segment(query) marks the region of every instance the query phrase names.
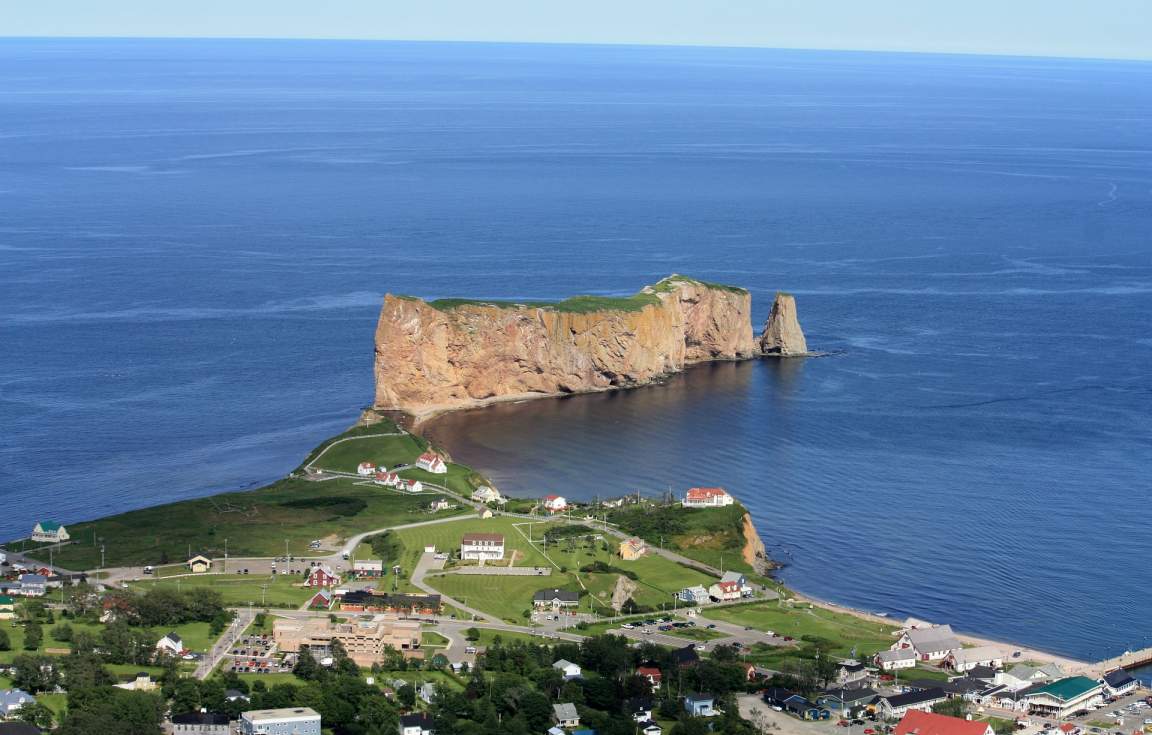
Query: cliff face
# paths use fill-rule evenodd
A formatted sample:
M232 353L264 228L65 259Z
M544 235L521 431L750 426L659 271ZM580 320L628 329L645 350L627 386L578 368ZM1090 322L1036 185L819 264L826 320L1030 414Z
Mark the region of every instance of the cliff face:
M698 361L755 357L760 351L750 324L751 298L745 290L710 285L682 277L672 277L645 289L630 299L615 300L579 298L553 305L503 305L465 302L430 303L408 297L386 296L377 327L375 363L375 408L401 410L418 416L502 400L593 391L644 384Z
M769 316L760 340L760 348L765 355L793 356L808 355L806 340L798 320L795 299L791 294L777 293Z

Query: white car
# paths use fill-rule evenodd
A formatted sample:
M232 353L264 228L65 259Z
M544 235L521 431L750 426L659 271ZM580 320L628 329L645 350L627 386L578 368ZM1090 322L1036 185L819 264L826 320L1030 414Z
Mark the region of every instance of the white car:
M623 629L630 630L634 629L636 627L632 624L630 623L626 623L621 626Z

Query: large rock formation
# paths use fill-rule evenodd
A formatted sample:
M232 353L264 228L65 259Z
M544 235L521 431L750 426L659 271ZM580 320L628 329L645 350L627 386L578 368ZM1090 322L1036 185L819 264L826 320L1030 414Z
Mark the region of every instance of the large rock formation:
M481 405L497 401L605 390L645 384L699 361L753 358L761 353L750 324L751 296L746 290L710 284L674 275L628 298L578 297L553 304L518 304L449 300L428 302L410 297L386 295L376 331L375 409L404 411L420 418L442 411Z
M760 340L760 346L763 353L767 355L790 356L799 356L808 354L806 340L798 320L795 299L791 294L777 293L769 316Z

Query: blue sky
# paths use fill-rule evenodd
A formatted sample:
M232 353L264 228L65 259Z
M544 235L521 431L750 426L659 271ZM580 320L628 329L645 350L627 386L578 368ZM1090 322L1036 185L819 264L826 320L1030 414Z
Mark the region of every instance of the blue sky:
M387 0L23 0L9 0L0 14L0 36L166 36L335 38L659 44L881 50L1152 59L1152 0L801 0L417 0L410 2Z

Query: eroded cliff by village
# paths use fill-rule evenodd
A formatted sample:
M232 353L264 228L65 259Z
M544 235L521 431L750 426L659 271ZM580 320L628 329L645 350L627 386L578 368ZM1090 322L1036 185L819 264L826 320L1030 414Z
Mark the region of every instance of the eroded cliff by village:
M706 283L682 276L671 276L627 298L579 297L551 304L484 302L454 299L428 302L411 297L386 295L380 316L375 339L375 409L404 411L419 418L449 410L478 406L497 401L607 390L646 384L700 361L747 359L764 354L766 348L776 355L801 354L806 351L794 311L774 308L763 336L755 338L751 326L751 296L745 289ZM800 349L793 342L799 332Z

